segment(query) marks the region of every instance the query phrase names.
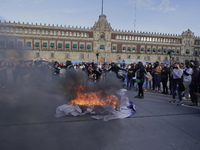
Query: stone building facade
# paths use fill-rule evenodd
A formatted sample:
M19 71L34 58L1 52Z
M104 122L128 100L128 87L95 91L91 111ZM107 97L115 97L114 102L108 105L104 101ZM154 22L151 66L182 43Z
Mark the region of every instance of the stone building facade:
M164 62L169 62L168 50L172 52L172 61L196 60L199 59L200 49L200 37L196 37L189 29L180 35L143 32L113 30L111 26L108 22L105 15L102 14L92 28L71 27L48 25L23 23L9 22L0 22L0 58L3 59L16 59L15 58L31 60L35 60L43 58L47 58L49 61L56 60L60 62L68 60L99 61L103 62L106 61L119 62L125 59L143 59L148 62L153 62L157 61Z

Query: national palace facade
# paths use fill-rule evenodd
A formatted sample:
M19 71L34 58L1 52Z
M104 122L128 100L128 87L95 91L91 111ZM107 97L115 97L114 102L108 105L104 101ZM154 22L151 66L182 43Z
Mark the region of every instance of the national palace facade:
M200 38L195 36L189 29L180 35L157 33L113 30L111 26L108 22L105 15L102 14L92 28L70 27L54 25L21 23L1 21L0 24L0 59L13 59L17 58L21 59L34 60L46 58L50 61L56 60L60 62L68 60L98 61L104 62L105 61L119 62L125 59L144 59L145 61L152 62L158 61L163 62L169 62L168 50L172 50L172 61L197 60L199 59L200 49ZM97 60L97 52L99 56Z

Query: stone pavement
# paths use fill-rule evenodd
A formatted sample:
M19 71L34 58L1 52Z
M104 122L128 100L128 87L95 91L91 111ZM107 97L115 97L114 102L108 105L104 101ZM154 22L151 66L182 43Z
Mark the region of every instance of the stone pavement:
M105 122L101 120L93 120L90 115L75 117L69 116L58 118L54 118L55 111L57 107L65 103L63 96L50 93L46 94L41 92L26 89L22 97L16 93L4 92L0 92L0 108L1 112L0 117L0 150L147 150L200 150L200 107L198 106L192 107L188 105L189 101L184 101L184 106L176 106L176 104L170 104L171 95L163 95L159 93L149 92L145 92L145 99L135 99L136 91L131 90L127 92L129 98L136 106L137 112L130 118L118 120L113 120Z

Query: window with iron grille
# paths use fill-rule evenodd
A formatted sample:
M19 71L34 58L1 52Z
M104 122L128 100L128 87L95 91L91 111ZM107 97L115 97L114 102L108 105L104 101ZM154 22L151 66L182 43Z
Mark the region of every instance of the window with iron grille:
M58 43L58 48L62 48L62 43Z
M26 46L27 44L27 47L31 47L31 42L27 42Z
M65 47L66 48L70 48L70 44L66 44Z

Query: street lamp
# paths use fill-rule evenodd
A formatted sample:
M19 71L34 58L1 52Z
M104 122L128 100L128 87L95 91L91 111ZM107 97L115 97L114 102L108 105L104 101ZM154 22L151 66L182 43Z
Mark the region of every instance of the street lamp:
M171 60L172 50L170 50L169 49L168 54L170 57L170 67L171 65Z
M98 62L99 53L97 51L96 55L97 59L97 64Z

